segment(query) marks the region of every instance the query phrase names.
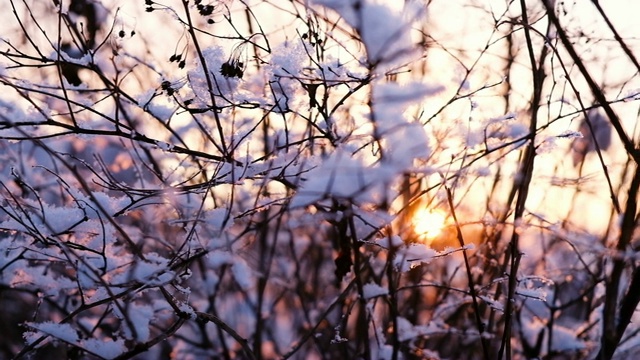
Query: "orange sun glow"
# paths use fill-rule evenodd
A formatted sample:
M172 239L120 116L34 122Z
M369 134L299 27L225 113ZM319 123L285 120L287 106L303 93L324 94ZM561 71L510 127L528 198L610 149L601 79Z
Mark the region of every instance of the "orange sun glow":
M447 219L446 214L442 211L424 208L419 210L414 214L412 222L413 222L414 232L418 235L420 239L430 243L432 241L442 233L446 225Z

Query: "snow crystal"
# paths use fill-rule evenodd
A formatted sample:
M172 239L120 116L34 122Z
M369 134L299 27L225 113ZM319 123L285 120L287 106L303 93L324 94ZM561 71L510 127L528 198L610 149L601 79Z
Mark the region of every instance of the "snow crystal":
M508 120L512 120L516 119L516 117L515 113L511 112L501 116L492 118L488 120L487 124L500 123Z
M399 247L405 244L404 243L404 242L400 236L394 235L390 237L385 237L381 239L379 239L376 243L380 246L384 248L388 249L392 247Z
M373 101L377 130L383 134L396 128L400 124L407 123L399 109L403 111L408 107L421 101L428 96L434 95L442 91L444 87L431 85L422 82L415 81L402 85L395 83L374 83L373 92Z
M156 93L153 89L139 94L135 96L135 101L142 106L146 105L151 102Z
M284 77L299 76L304 73L305 60L307 59L307 54L301 43L292 43L287 41L280 44L274 48L271 63L267 68L270 73L277 77Z
M52 322L37 323L29 322L25 324L38 332L26 332L24 335L26 343L31 344L39 339L42 335L42 333L47 334L55 338L84 349L91 353L99 356L105 359L113 359L127 350L123 338L117 341L97 339L92 339L80 340L77 331L69 324L64 323L60 324Z
M542 155L545 154L549 154L556 150L558 146L556 142L557 138L556 136L549 136L545 138L536 146L536 154Z
M377 284L373 283L370 283L363 285L363 295L366 300L376 297L386 295L388 294L388 289L384 288L381 286Z
M332 340L331 339L331 344L337 344L347 342L350 340L340 335L339 329L337 329L335 334Z
M577 331L556 324L553 328L552 349L553 352L569 352L584 349L586 346L584 342L577 338ZM540 333L542 332L544 337L542 344L541 354L549 353L547 338L549 334L546 330L546 324L536 317L532 318L524 318L521 322L522 333L526 341L530 344L535 344Z
M373 90L373 117L375 121L375 134L383 140L385 149L384 154L386 163L394 165L395 170L403 171L412 166L415 159L425 159L431 155L427 134L421 124L407 120L403 112L411 106L418 103L427 97L441 91L442 87L429 85L422 82L415 81L402 85L395 83L374 83Z
M547 293L544 289L538 288L531 288L517 287L516 290L516 294L531 299L541 301L546 301Z
M78 334L76 330L69 324L65 323L60 324L53 322L35 323L31 322L27 322L26 325L37 330L41 332L52 336L56 338L64 341L73 344L78 342ZM37 336L36 338L29 337L28 341L32 341L37 340Z
M92 63L93 55L89 52L85 53L81 53L76 49L71 49L67 51L63 50L60 50L60 56L64 61L82 66L88 67ZM55 51L49 55L49 59L57 59L59 54Z
M102 301L110 297L111 297L111 293L105 288L103 287L99 287L93 291L86 293L86 302L88 303L92 303Z
M241 288L245 290L249 289L252 285L254 281L253 275L251 269L245 260L226 251L212 251L208 256L209 265L214 269L218 268L223 265L231 265L231 271L236 281Z
M95 191L92 194L94 198L107 213L107 214L111 215L119 211L127 205L129 201L124 197L112 197L103 192Z
M302 207L330 197L353 200L358 203L377 203L383 196L388 189L385 185L392 181L395 175L387 169L380 167L365 165L362 160L339 148L334 151L321 165L308 172L306 181L301 187L291 202L291 207Z
M362 41L366 49L370 64L385 63L389 65L405 60L407 55L413 54L417 48L413 43L411 36L412 23L422 18L424 14L423 8L412 2L406 2L403 9L393 9L390 4L369 0L315 0L314 3L337 11L346 22L360 33Z
M155 253L145 254L145 260L139 260L134 264L133 275L134 279L138 281L147 283L147 285L158 285L166 283L170 281L174 278L174 273L167 270L169 260L162 257Z
M176 111L175 108L171 108L154 102L151 102L147 104L146 108L148 112L158 119L162 121L166 121L170 119Z
M173 145L162 141L155 141L156 146L157 146L164 151L170 151L173 149Z
M233 256L231 253L224 251L214 251L207 254L208 260L209 265L214 269L221 267L222 265L229 264L233 262Z
M487 296L479 295L478 297L480 298L486 303L493 309L499 312L504 312L504 308L503 304Z
M582 133L578 131L567 130L557 135L557 137L562 138L572 139L575 138L583 138L583 137Z
M154 315L154 311L152 307L148 305L140 305L132 303L128 309L128 323L130 323L134 326L136 335L136 340L143 342L149 340L150 336L150 329L149 325Z
M427 263L440 254L438 252L421 243L416 243L405 246L398 249L394 259L394 264L400 271L405 272L422 263Z
M529 128L527 124L520 123L515 122L510 124L510 126L506 127L504 131L504 134L505 138L518 138L526 136L529 132Z
M26 345L30 345L32 344L36 341L40 339L42 334L36 331L37 332L31 331L27 331L23 333L23 339L24 337ZM46 344L46 339L44 343Z
M0 227L7 230L30 233L36 231L44 236L48 236L66 231L72 226L81 221L84 217L84 212L78 208L65 208L53 206L45 203L25 200L27 204L32 206L32 209L42 209L36 213L31 213L25 214L21 212L17 213L12 213L10 218L6 221L0 223Z
M235 279L238 284L243 290L247 290L251 287L253 283L253 279L252 272L250 268L244 259L236 257L231 268L231 271Z
M639 100L640 98L640 89L634 89L626 92L626 93L622 99L622 100L626 102L631 101ZM1 76L1 72L0 74Z
M184 314L188 314L191 319L196 319L197 317L193 307L192 307L185 303L181 303L178 307L182 313L183 312Z
M105 359L111 359L115 358L126 351L126 347L123 339L119 339L116 341L109 340L91 339L86 339L80 346L88 351Z
M406 247L402 253L409 261L430 261L433 257L437 255L437 252L424 244L419 243L417 244L412 244Z
M224 208L217 208L205 212L203 215L203 219L206 224L214 233L218 233L222 232L224 223L227 217L228 209Z
M431 154L431 150L429 146L428 138L424 129L419 123L411 123L404 126L399 126L392 132L384 136L385 152L385 162L400 171L411 168L415 159L427 159Z
M397 322L397 326L398 338L401 342L413 339L420 336L427 336L434 333L438 333L442 331L442 329L432 322L427 325L413 325L410 321L403 317L398 317Z
M221 46L213 46L202 50L202 53L204 58L209 72L207 75L213 84L215 95L222 95L223 98L229 99L233 99L233 95L236 91L239 85L241 80L235 77L226 77L221 75L220 71L222 64L227 62L228 58ZM202 66L199 63L196 68L188 72L189 85L195 96L205 104L209 104L211 95L209 91L207 80Z
M562 326L555 325L553 331L553 340L552 347L554 351L564 352L585 349L585 343L576 337L577 332L572 329L567 328Z

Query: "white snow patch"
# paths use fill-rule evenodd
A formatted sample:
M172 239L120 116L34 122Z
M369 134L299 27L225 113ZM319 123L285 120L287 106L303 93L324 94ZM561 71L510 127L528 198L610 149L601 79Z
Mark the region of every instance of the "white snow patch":
M363 285L363 295L364 299L368 300L369 299L380 296L388 295L388 289L385 288L377 284L373 283L370 283Z

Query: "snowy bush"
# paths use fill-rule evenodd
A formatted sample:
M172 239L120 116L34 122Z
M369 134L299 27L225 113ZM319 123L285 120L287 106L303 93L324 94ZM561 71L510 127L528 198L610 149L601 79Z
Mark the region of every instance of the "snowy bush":
M423 359L628 358L640 354L634 311L639 301L637 196L640 185L637 115L638 63L634 29L625 27L612 6L544 1L525 2L336 0L153 0L120 2L115 0L11 0L3 4L0 56L0 302L5 310L0 315L0 358L153 359Z

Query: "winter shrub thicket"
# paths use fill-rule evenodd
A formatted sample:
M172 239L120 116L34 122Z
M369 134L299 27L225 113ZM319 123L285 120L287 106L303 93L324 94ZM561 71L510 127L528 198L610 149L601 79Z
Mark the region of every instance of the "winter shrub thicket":
M615 2L520 1L234 0L51 0L5 0L1 7L0 84L0 358L75 359L527 359L621 359L640 355L635 308L640 300L636 224L640 180L637 118L639 93L636 29L628 24Z

